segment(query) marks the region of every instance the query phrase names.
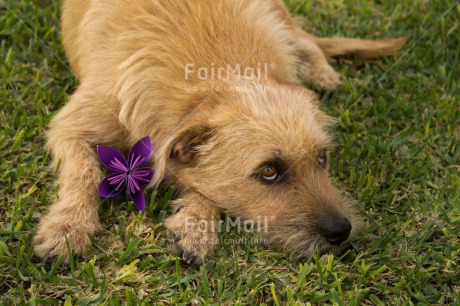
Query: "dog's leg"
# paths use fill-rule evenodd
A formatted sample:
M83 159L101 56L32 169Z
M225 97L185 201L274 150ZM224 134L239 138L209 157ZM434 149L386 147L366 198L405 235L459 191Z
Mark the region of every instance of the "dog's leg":
M97 190L102 175L95 151L95 144L99 143L108 144L114 144L118 140L126 139L126 135L121 135L123 129L117 125L117 117L107 109L100 96L89 94L80 89L71 98L67 105L60 111L52 121L48 133L48 146L52 152L55 166L59 165L59 197L51 207L48 213L42 218L36 235L34 239L36 253L41 256L52 256L67 255L66 239L73 253L84 253L90 242L88 235L95 233L100 227L97 206L100 201Z
M317 37L304 31L297 26L293 26L299 57L302 62L300 66L300 71L304 78L308 81L314 82L316 86L322 89L334 89L340 82L339 76L328 63L328 60L333 57L354 55L364 60L372 60L382 56L387 56L396 53L405 43L409 37L402 37L393 39L379 40L371 40L347 38L335 37Z
M165 221L165 225L169 232L173 234L174 240L173 251L186 262L191 263L200 264L204 255L211 254L215 249L218 243L218 232L219 210L212 201L195 192L189 192L179 199L172 202L173 208L176 212Z
M313 85L322 90L333 90L341 83L339 74L332 68L328 62L328 59L321 48L317 45L313 39L311 39L306 35L304 35L305 32L299 28L294 26L293 28L297 55L300 61L299 70L300 74L308 84Z
M270 0L274 8L280 13L280 17L284 19L287 25L292 28L293 40L300 63L298 68L300 74L308 85L312 85L321 90L333 90L341 83L339 74L329 65L328 60L323 51L309 34L301 29L293 18L282 0Z
M335 89L340 83L340 77L329 64L328 60L333 57L342 56L356 56L364 60L371 60L383 56L391 55L397 52L407 41L409 37L402 37L393 39L377 40L356 39L352 38L332 37L317 37L301 29L289 13L282 0L271 0L275 10L279 11L281 16L292 29L298 57L301 62L300 64L299 71L307 83L314 83L317 88L327 90Z

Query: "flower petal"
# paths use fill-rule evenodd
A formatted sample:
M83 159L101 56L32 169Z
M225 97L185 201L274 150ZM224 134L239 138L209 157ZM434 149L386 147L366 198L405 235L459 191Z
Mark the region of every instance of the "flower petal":
M136 189L133 193L129 192L128 191L129 196L136 206L140 211L144 211L145 207L145 200L144 193L142 189Z
M120 183L119 185L111 183L111 179L115 176L120 175L120 173L116 173L111 175L110 175L103 179L99 185L98 188L98 192L101 197L109 198L115 196L125 189L125 186L120 187Z
M140 185L136 179L135 179L130 175L127 176L126 185L126 189L127 189L129 193L133 193L137 190L141 190Z
M111 147L102 145L97 145L97 153L100 160L105 167L109 170L113 172L128 172L128 165L123 155L117 150Z
M150 136L146 136L135 143L129 154L128 159L128 163L130 171L131 170L133 170L143 165L149 158L152 150L152 146Z
M137 169L133 171L132 170L131 176L137 181L141 183L150 183L151 179L152 181L153 173L154 173L152 169L148 168L140 168L142 169Z

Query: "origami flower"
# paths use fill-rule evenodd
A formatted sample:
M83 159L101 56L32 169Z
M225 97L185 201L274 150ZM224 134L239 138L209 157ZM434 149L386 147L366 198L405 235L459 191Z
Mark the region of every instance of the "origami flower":
M146 136L135 143L128 156L128 160L117 150L109 146L97 145L97 151L98 157L104 166L108 169L109 175L102 180L98 188L99 196L107 198L114 197L122 191L126 190L129 196L139 210L144 211L145 203L144 194L140 186L143 183L149 183L153 176L153 171L148 168L141 168L147 161L151 153L152 147L150 137Z

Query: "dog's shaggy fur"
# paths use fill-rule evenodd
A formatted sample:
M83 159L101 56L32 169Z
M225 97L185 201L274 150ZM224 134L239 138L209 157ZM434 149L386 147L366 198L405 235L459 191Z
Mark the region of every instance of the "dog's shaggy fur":
M184 222L189 216L199 220L213 220L223 213L252 220L268 216L268 240L288 251L308 254L317 248L321 251L334 251L339 243L347 239L351 228L345 226L343 240L332 242L324 233L324 228L338 220L351 223L354 232L357 218L350 202L337 191L327 174L327 151L332 144L326 128L333 121L320 110L314 93L298 85L297 73L308 83L325 90L335 89L341 79L328 63L328 57L353 54L369 59L395 52L404 42L404 38L379 41L337 38L319 38L305 32L297 26L280 0L167 0L66 0L63 7L62 26L64 46L70 62L81 83L66 105L53 119L48 130L48 146L53 154L54 166L61 162L59 170L59 197L42 220L35 238L35 250L40 256L67 255L66 237L73 253L85 252L91 240L87 237L101 228L96 206L100 201L96 188L103 176L95 152L96 144L110 145L125 150L141 137L150 134L153 144L152 164L156 172L152 184L157 185L166 172L180 192L180 197L172 204L176 213L166 220L166 227L177 235L175 242L185 256L200 257L213 251L217 242L217 230L200 231L195 226L185 229ZM196 72L184 78L184 68L188 64L209 69L231 65L257 69L263 62L271 65L260 78L241 77L235 73L227 78L203 78ZM274 170L279 172L275 179L262 178L262 173Z

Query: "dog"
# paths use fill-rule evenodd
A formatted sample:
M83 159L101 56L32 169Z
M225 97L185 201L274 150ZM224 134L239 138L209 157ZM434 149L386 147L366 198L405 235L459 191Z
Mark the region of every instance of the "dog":
M394 53L405 43L406 38L375 41L334 37L320 38L303 31L296 23L281 0L128 0L66 0L63 5L62 24L63 45L72 68L81 83L68 102L52 120L47 131L47 146L52 151L54 169L59 164L58 197L40 223L34 240L36 253L41 256L67 256L67 241L72 253L85 253L90 245L89 236L101 229L97 208L99 201L97 186L103 176L95 151L96 145L103 144L126 150L142 137L148 135L152 138L153 155L150 162L155 171L150 187L156 187L167 173L169 185L173 183L180 196L172 203L173 214L165 220L165 226L175 236L174 249L184 260L200 262L204 255L212 254L218 242L217 222L210 222L212 228L201 230L201 221L215 221L223 214L240 217L245 220L266 219L268 231L259 233L273 245L289 253L307 255L317 251L337 253L355 234L360 219L352 201L335 187L328 174L329 154L332 143L328 128L335 121L323 112L313 91L301 86L299 75L306 84L320 90L332 90L340 84L340 78L328 62L331 57L353 55L367 60Z

